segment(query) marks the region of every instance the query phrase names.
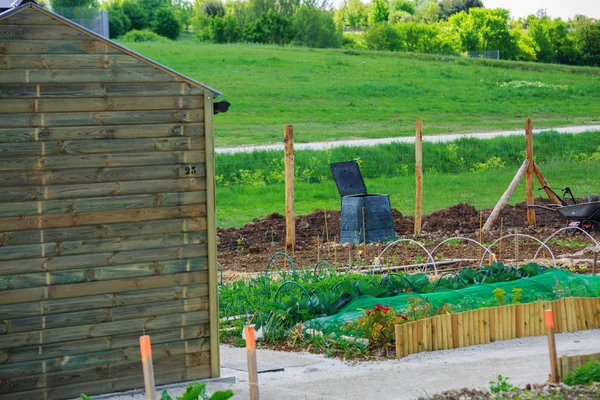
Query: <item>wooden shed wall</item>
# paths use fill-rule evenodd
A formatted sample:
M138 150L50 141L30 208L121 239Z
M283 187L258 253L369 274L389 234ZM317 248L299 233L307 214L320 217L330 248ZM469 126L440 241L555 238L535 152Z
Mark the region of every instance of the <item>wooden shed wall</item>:
M212 92L164 71L33 7L24 9L0 20L0 399L63 398L143 387L138 337L144 333L151 335L157 384L218 376L218 348L217 327L216 292L215 265L214 174L212 147Z

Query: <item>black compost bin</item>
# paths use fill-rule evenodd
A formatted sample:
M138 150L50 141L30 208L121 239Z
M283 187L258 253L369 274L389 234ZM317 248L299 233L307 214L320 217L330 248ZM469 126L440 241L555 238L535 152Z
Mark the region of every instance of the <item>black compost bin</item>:
M371 243L380 241L385 242L393 240L395 236L389 194L368 194L365 184L356 160L329 164L341 198L340 239L341 243L362 243L366 237L366 242ZM364 232L363 229L363 208L364 210Z

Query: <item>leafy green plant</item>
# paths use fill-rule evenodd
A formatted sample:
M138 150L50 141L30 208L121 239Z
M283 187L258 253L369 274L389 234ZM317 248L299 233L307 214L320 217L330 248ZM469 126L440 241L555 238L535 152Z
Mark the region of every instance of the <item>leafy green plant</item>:
M513 391L517 389L515 386L508 382L509 378L507 377L503 377L502 375L498 375L497 380L498 381L491 381L489 382L490 386L490 390L493 394L504 393Z
M570 373L564 377L563 382L570 386L578 385L587 384L595 382L600 382L600 360L594 360L588 362L584 364L580 367L575 369Z
M520 304L522 299L523 293L523 289L519 288L513 288L512 291L511 303L514 304Z
M499 306L500 305L501 306L505 304L506 296L506 291L505 291L501 288L495 288L493 292L495 298Z
M156 33L150 30L133 30L126 33L122 40L133 42L150 42L165 41L169 39Z

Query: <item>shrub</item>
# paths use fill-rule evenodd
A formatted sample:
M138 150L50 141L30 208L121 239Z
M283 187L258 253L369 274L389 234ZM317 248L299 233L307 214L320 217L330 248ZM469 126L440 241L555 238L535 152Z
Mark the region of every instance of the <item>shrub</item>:
M161 36L154 32L149 30L132 30L125 35L123 39L126 41L139 42L154 42L168 39L162 36Z
M404 40L399 30L387 23L382 23L375 25L368 29L365 34L365 42L369 50L383 50L396 51L405 50L405 45Z
M152 30L159 35L164 36L170 39L175 40L178 38L181 32L181 24L180 22L171 8L161 7L156 12Z
M324 48L336 48L341 46L342 38L341 32L337 30L331 13L315 7L309 7L303 4L295 14L292 20L293 30L295 33L294 41L298 44L309 47Z
M587 384L595 382L600 382L600 361L594 360L584 364L580 367L575 369L571 373L564 377L563 382L570 386L576 385Z

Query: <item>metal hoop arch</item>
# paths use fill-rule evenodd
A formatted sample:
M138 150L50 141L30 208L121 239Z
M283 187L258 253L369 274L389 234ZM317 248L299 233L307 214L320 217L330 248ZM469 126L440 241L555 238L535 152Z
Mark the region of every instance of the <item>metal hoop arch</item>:
M427 272L427 268L429 264L429 260L430 260L432 265L433 265L436 276L438 272L437 266L433 258L431 253L419 242L412 239L399 239L387 245L385 249L379 254L378 258L381 259L382 255L391 247L396 244L403 242L408 242L416 244L424 251L425 251L428 256L428 261L425 265L425 273Z
M596 247L600 248L600 243L599 243L586 231L581 228L577 227L564 227L557 230L551 235L544 240L543 243L544 245L552 238L559 233L563 231L570 230L578 230L585 234L589 239L595 243ZM540 250L541 250L542 246L540 246L536 252L534 256L534 259L536 259Z
M511 233L513 234L508 234L501 237L497 239L493 242L487 248L488 250L492 248L495 244L504 239L512 237L524 237L535 241L541 244L540 248L541 247L545 247L551 255L553 262L553 267L556 268L556 260L553 253L549 247L545 243L538 239L530 235L519 233ZM482 256L479 267L480 269L483 265L484 257Z
M481 243L474 239L465 237L453 237L451 238L445 239L445 240L441 242L431 251L431 255L433 256L433 255L438 249L440 247L446 243L453 240L462 240L474 243L478 245L484 250L484 255L486 251L488 253L491 255L493 254L490 250Z
M273 260L278 256L282 256L286 258L290 262L292 270L292 274L295 274L295 265L292 259L287 253L281 252L276 252L269 260L267 263L265 272L265 276L268 276L269 272L269 268Z

